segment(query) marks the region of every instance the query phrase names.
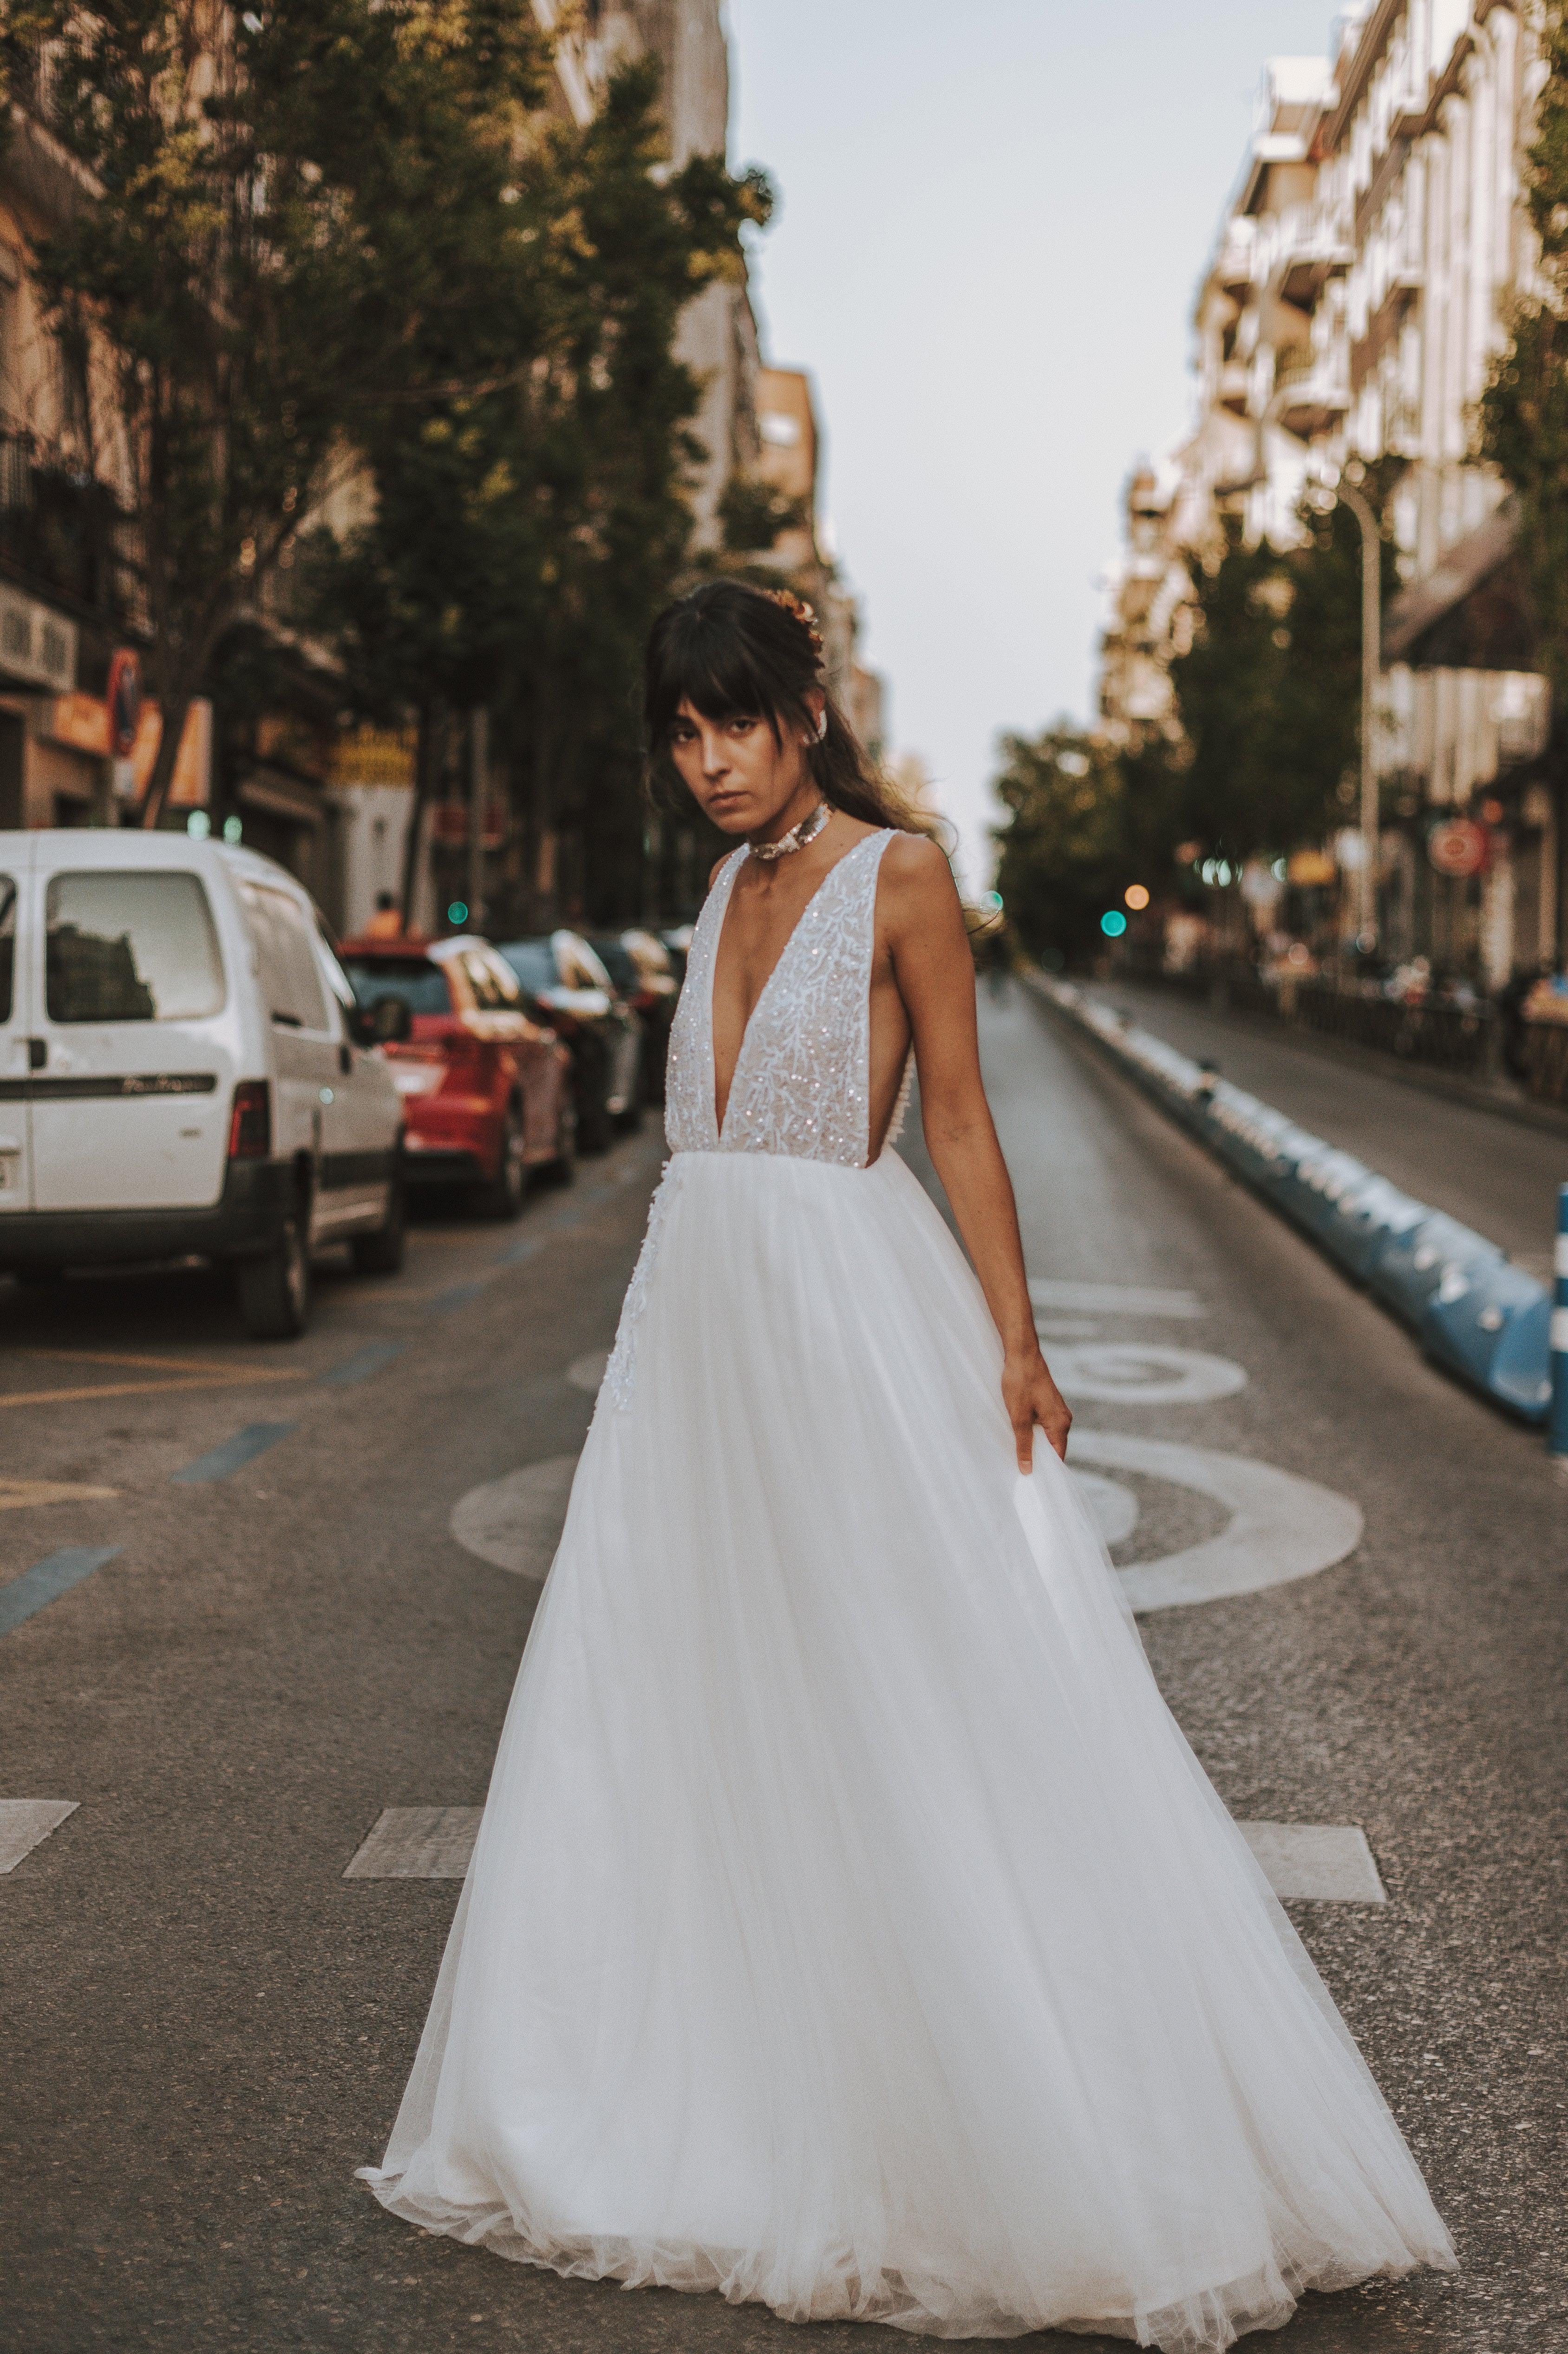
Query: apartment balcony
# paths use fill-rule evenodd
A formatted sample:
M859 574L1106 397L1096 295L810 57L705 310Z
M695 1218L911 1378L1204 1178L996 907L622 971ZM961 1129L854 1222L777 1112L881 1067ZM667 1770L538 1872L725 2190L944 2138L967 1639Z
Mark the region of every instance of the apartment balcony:
M111 487L72 467L64 456L25 428L0 428L0 562L26 587L77 606L109 612L118 610L121 559L117 543L120 513Z
M1355 259L1351 225L1343 207L1319 200L1287 206L1279 215L1271 245L1269 275L1277 293L1298 307L1310 311L1329 279L1347 273Z
M1252 283L1255 260L1255 224L1250 219L1233 217L1226 222L1214 268L1214 276L1224 291L1236 300L1241 301Z
M1277 362L1273 407L1276 419L1295 436L1305 440L1328 431L1351 408L1351 392L1337 355L1316 354L1302 348L1283 354Z
M1216 398L1219 406L1235 415L1244 416L1248 412L1249 402L1250 367L1241 361L1232 360L1222 365L1218 374Z

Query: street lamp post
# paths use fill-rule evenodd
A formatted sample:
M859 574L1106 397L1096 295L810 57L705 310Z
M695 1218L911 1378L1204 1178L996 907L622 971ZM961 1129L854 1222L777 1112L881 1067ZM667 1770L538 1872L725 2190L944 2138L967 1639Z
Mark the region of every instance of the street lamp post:
M1377 944L1377 866L1380 835L1379 786L1375 753L1376 710L1381 665L1381 532L1376 515L1358 490L1342 476L1333 493L1350 508L1361 529L1362 559L1361 738L1360 750L1360 830L1361 844L1357 946L1366 954Z

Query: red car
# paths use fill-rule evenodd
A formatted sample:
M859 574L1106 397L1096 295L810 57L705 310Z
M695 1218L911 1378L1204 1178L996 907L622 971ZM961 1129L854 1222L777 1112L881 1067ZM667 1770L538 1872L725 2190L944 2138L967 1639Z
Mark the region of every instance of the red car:
M483 1214L509 1219L521 1209L531 1170L546 1171L561 1182L570 1177L575 1157L576 1113L569 1054L554 1032L530 1018L514 973L485 941L465 936L428 943L406 936L396 939L358 938L343 943L339 952L363 1009L371 1015L389 1000L408 1008L406 1019L383 1013L378 1025L406 1118L405 1165L409 1183L462 1184Z

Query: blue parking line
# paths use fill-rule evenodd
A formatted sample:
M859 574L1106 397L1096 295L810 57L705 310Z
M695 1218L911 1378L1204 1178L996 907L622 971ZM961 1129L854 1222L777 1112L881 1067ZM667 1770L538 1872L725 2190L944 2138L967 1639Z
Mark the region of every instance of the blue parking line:
M466 1304L483 1291L486 1287L482 1279L458 1283L450 1287L436 1295L429 1303L429 1312L433 1315L441 1315Z
M297 1426L293 1422L252 1423L224 1443L171 1475L176 1484L203 1484L225 1479L291 1433Z
M122 1552L122 1546L92 1548L76 1547L62 1549L48 1556L0 1589L0 1636L9 1632Z
M323 1385L342 1387L354 1385L366 1378L402 1352L402 1343L382 1341L366 1344L342 1363L321 1377Z

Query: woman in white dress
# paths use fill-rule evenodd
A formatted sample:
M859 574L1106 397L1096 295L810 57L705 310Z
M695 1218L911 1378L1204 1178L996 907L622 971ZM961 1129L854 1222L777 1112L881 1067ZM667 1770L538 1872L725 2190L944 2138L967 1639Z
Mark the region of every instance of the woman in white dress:
M664 1175L501 1742L483 1819L414 2069L374 2191L399 2217L556 2273L755 2299L789 2320L866 2318L942 2337L1009 2337L1052 2326L1197 2350L1286 2321L1298 2294L1455 2262L1418 2168L1299 1942L1161 1701L1101 1543L1064 1465L1070 1416L1039 1354L1009 1183L979 1078L970 953L947 862L889 798L824 689L814 620L795 599L719 582L669 609L649 644L650 738L736 847L714 871L671 1044ZM912 1042L927 1139L969 1260L889 1144Z

